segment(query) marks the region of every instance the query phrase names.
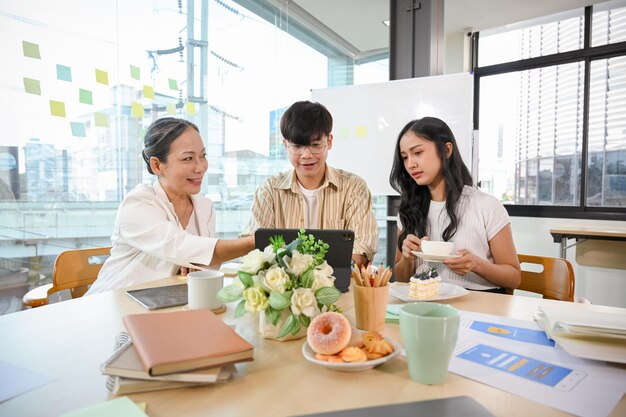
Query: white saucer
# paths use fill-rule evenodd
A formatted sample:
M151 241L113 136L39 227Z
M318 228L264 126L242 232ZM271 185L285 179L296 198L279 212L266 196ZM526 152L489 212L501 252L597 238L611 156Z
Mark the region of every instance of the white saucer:
M305 359L314 364L331 370L343 372L359 372L368 370L381 365L399 354L402 348L397 342L392 339L385 337L386 340L393 345L395 351L388 355L377 359L369 360L364 362L342 363L336 363L319 360L315 358L315 353L306 341L302 347L302 352Z
M452 259L460 257L461 256L456 254L450 255L444 255L426 254L422 252L416 251L411 251L411 253L420 258L426 261L431 262L441 262L448 259Z
M468 289L449 283L441 283L439 294L425 299L420 299L409 297L409 284L400 284L390 285L389 292L393 297L405 302L424 302L444 300L455 298L463 296L469 293Z

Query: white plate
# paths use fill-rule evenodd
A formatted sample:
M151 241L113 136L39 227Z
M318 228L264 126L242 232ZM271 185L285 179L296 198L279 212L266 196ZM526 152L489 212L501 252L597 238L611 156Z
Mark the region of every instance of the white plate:
M332 370L346 372L357 372L369 370L382 364L399 354L402 348L398 343L391 339L387 338L384 339L393 345L395 351L388 355L377 359L369 360L365 362L341 363L322 361L315 358L315 353L306 341L302 347L302 352L305 359L312 363L326 368Z
M463 296L469 293L468 289L449 283L440 283L440 293L435 296L423 299L420 299L409 297L409 285L398 285L398 284L390 286L389 291L391 295L400 300L406 302L435 301L455 298Z
M452 259L461 256L456 254L450 255L444 255L426 254L422 252L416 251L411 251L411 253L425 261L432 262L441 262L448 259Z

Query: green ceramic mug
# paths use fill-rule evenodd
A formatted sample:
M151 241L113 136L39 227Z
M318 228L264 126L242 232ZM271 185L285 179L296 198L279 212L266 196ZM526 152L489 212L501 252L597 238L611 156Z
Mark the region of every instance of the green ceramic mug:
M401 336L408 362L409 374L412 380L425 384L440 384L445 382L449 364L457 339L460 320L459 311L451 306L437 303L422 302L403 305L399 311L399 317Z

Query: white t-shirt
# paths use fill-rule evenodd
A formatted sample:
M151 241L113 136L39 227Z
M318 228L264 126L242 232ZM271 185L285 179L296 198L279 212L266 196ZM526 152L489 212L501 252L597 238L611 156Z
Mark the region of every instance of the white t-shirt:
M305 188L298 182L298 185L301 193L304 198L305 205L306 219L305 228L310 229L319 229L319 215L320 217L318 199L317 195L320 188L313 190L309 190Z
M465 186L457 203L456 211L459 221L455 235L449 241L454 243L454 251L465 249L482 258L493 263L493 259L488 242L510 222L508 214L503 206L496 198L473 187ZM418 258L416 264L416 268L423 262L429 267L436 267L443 281L462 286L466 288L483 290L499 287L474 273L470 273L462 276L455 273L442 263L434 263L423 261ZM427 236L432 240L442 240L442 233L451 221L445 208L445 202L439 202L431 201L428 215ZM398 216L397 227L404 230Z

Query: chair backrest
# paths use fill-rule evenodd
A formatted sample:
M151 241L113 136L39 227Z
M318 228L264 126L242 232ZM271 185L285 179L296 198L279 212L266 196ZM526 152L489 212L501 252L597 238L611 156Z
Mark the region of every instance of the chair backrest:
M69 289L72 297L73 298L81 297L86 292L88 288L96 279L105 259L110 255L110 247L69 250L60 253L56 258L53 271L52 286L48 291L48 296L59 291Z
M544 298L566 301L574 301L574 292L575 284L574 273L571 263L565 259L540 256L518 254L519 261L522 268L521 284L517 289L543 294ZM535 264L543 266L543 271L539 272L524 270L524 264Z

